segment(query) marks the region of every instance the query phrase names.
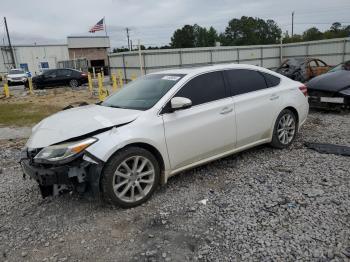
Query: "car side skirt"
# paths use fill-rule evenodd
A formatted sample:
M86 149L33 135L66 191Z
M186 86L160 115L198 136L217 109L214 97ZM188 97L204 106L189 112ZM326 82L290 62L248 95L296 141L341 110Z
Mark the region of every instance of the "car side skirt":
M271 142L271 138L266 138L268 139L263 139L247 145L227 151L207 158L201 160L190 164L180 168L173 170L166 171L164 175L165 177L165 182L164 180L165 184L169 178L183 171L208 163L221 158L243 151L247 149L252 148L259 145Z

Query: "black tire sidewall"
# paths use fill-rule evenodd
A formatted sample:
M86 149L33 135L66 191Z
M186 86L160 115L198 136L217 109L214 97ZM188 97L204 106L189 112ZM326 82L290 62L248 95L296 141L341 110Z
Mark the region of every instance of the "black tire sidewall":
M295 113L288 109L285 109L281 111L276 120L274 127L273 135L271 145L276 148L280 148L281 149L289 147L293 142L297 134L298 126L297 119L295 115ZM279 121L285 114L289 114L293 117L295 124L295 132L293 137L291 141L287 144L282 144L278 138L277 130Z
M114 204L123 208L128 208L137 206L145 202L149 199L156 189L159 184L160 178L160 171L159 164L157 160L152 153L145 149L140 147L128 147L116 152L108 161L106 165L103 170L101 180L101 187L103 198L108 202ZM114 173L117 168L121 162L130 157L135 155L139 155L145 157L150 160L154 167L155 171L155 176L154 183L149 193L143 198L137 201L132 203L124 201L118 198L114 192L113 186L114 182L113 179Z

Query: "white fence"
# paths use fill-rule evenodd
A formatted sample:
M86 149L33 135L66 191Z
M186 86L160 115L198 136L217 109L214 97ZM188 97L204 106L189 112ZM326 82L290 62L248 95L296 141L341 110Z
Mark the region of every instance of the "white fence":
M277 68L283 59L294 57L315 57L320 59L331 65L335 65L339 63L350 59L350 38L339 38L337 39L324 40L278 45L231 46L225 47L192 48L184 49L148 50L143 50L141 54L141 59L144 66L145 73L160 71L175 68L191 67L215 64L224 63L243 63L256 65L271 69ZM132 76L138 76L141 74L140 69L140 59L137 50L131 52L117 53L109 54L111 72L114 73L118 70L122 70L124 79L131 79Z

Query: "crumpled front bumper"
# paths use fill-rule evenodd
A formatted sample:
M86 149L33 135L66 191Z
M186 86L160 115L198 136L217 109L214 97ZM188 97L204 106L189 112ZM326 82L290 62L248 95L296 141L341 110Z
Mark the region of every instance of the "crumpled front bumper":
M23 150L21 154L20 162L24 175L29 177L38 183L43 198L52 195L58 195L64 190L75 190L81 193L89 191L97 196L100 191L100 187L99 183L102 170L104 163L100 161L92 161L90 162L82 156L69 163L62 165L41 165L35 163L26 150Z
M62 166L46 168L41 168L30 165L30 160L28 159L22 159L21 162L21 166L23 171L25 175L27 175L33 179L38 182L39 185L46 186L50 186L56 184L69 184L70 182L68 175L69 166Z

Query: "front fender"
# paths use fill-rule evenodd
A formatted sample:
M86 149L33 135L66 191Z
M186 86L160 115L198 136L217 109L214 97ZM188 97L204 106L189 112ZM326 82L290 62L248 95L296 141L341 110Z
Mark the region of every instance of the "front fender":
M85 150L91 154L106 163L114 153L119 150L131 144L138 143L142 143L147 144L155 148L161 155L164 161L164 167L167 171L170 167L166 146L164 135L163 127L163 123L161 120L160 126L154 125L145 127L144 129L140 128L137 124L132 123L121 127L113 128L107 131L94 136L99 140Z

